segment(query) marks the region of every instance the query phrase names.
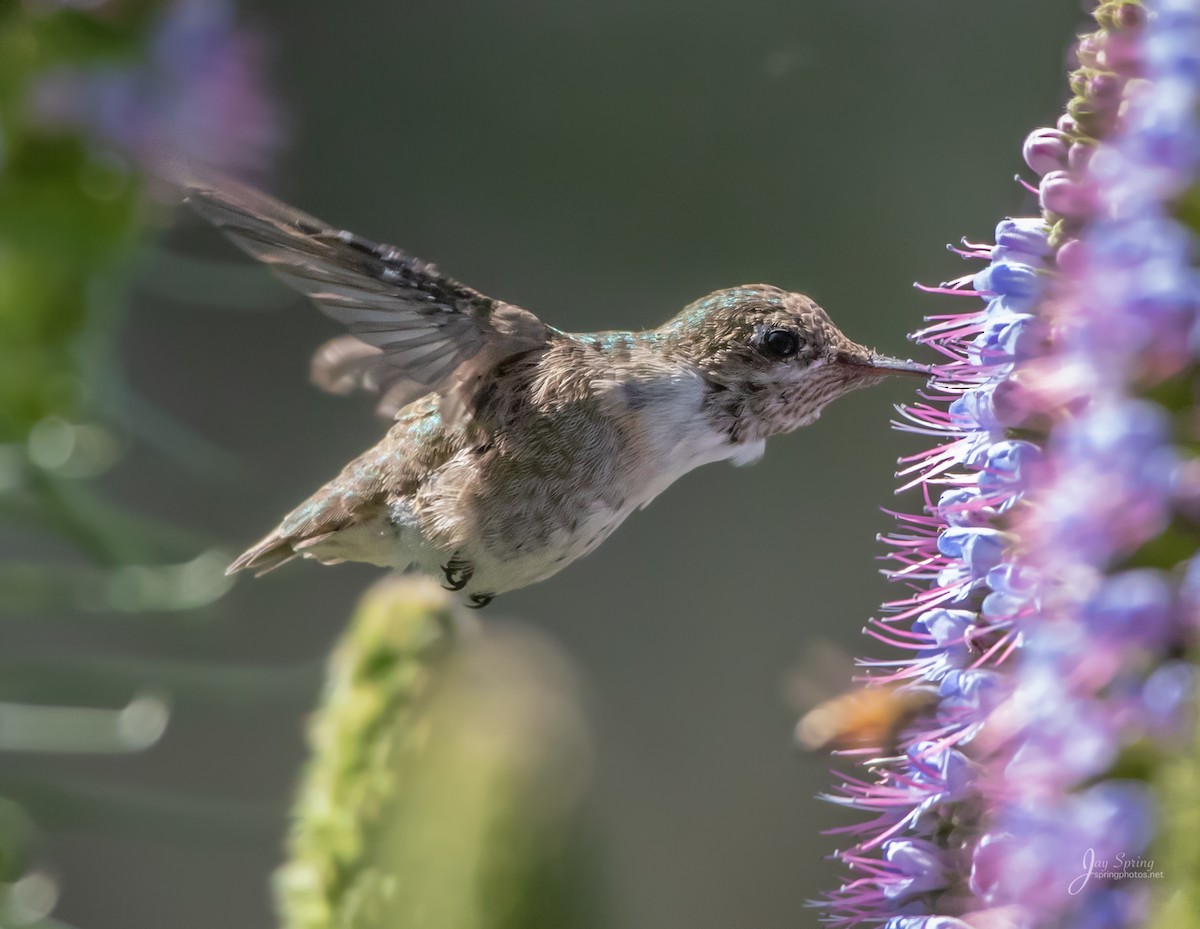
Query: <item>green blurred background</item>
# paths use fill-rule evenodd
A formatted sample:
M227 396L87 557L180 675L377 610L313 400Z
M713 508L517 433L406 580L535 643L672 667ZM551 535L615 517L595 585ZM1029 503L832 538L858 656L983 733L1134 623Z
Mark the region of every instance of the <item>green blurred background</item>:
M923 314L947 308L911 290L914 277L935 283L967 269L942 246L962 235L985 240L997 219L1032 211L1035 202L1013 181L1024 133L1057 117L1064 94L1064 50L1083 16L1073 2L932 0L509 2L246 0L241 11L271 39L276 87L291 116L291 144L270 185L275 193L334 223L404 247L485 292L528 307L557 327L580 330L653 326L710 289L763 280L813 295L853 338L900 355ZM898 382L839 401L816 426L773 442L764 461L746 471L711 465L683 479L591 556L544 584L501 597L482 618L518 617L558 642L582 677L596 747L589 817L602 862L613 925L628 929L783 929L817 922L803 904L836 880L820 830L847 820L813 796L827 785L826 762L794 751L788 681L817 641L863 652L860 626L890 592L874 570L897 458L922 444L887 429L891 405L913 395ZM232 467L199 475L139 450L104 482L115 502L213 536L232 550L248 544L382 432L366 400L324 396L306 383L309 354L336 326L247 263L193 218L148 250L121 342L121 363L134 387L206 440L232 453ZM7 766L31 781L62 776L123 790L186 792L246 805L246 815L156 840L102 828L51 831L49 856L66 880L57 916L87 929L255 928L272 924L268 889L303 748L302 721L317 692L316 674L290 698L202 711L179 705L166 739L147 755L104 759L22 759ZM4 625L5 650L36 656L102 654L287 668L321 663L374 568L301 564L238 586L209 613L112 624Z

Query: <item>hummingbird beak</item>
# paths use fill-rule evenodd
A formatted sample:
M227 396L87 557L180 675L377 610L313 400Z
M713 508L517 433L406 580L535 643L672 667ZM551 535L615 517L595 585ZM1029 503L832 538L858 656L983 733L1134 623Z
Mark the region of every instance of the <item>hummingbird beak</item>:
M928 377L933 374L931 366L879 354L875 352L860 352L840 351L834 358L835 363L848 369L855 375L863 376L895 374Z

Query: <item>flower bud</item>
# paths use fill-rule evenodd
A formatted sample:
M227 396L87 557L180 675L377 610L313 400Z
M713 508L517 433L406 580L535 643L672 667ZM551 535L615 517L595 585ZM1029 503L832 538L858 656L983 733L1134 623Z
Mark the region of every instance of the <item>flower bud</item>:
M1047 210L1058 215L1074 218L1085 218L1095 210L1095 191L1091 185L1077 179L1065 171L1055 171L1046 175L1042 180L1039 191L1042 205Z
M1056 129L1041 128L1034 131L1026 138L1023 149L1024 159L1029 168L1039 175L1044 175L1064 168L1068 154L1066 141L1063 133Z

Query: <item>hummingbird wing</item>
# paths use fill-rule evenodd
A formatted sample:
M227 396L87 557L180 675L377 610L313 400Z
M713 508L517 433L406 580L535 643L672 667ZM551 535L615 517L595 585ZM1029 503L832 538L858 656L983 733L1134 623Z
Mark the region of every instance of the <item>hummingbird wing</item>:
M488 297L440 273L436 267L389 245L380 244L333 227L247 186L223 179L218 183L188 185L185 199L202 216L226 233L240 248L266 264L280 280L308 296L324 312L347 327L352 336L335 339L321 348L313 359L313 380L325 389L344 394L360 387L380 394L379 412L389 417L414 400L428 393L442 394L442 414L448 421L467 415L475 393L489 371L504 359L542 347L553 331L527 310Z

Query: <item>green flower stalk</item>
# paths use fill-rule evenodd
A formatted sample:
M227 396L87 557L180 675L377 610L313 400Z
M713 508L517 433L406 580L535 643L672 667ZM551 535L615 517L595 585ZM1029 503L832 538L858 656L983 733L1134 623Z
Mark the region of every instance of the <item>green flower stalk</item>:
M313 758L298 800L288 863L279 875L278 890L286 929L531 929L579 925L595 916L581 908L588 895L580 880L578 809L588 765L588 743L568 671L547 646L531 636L490 624L486 631L476 628L433 581L396 577L368 592L332 660L326 695L311 728Z

